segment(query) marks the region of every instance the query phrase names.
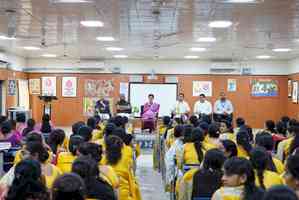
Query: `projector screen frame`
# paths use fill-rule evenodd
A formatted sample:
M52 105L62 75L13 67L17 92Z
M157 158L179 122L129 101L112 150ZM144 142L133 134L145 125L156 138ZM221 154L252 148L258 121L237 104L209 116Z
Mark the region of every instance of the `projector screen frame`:
M179 92L179 87L178 83L149 83L133 82L129 82L129 86L128 89L129 87L128 98L128 99L131 104L131 84L149 85L156 85L154 84L159 85L176 85L176 100L177 100ZM141 116L134 116L134 118L141 118ZM160 119L164 116L158 116L159 120Z

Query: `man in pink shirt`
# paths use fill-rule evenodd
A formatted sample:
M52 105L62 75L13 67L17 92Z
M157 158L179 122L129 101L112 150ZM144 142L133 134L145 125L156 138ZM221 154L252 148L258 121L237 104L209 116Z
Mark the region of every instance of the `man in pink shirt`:
M144 104L142 114L141 112L142 122L142 129L150 129L150 133L151 132L154 130L155 130L156 123L156 119L157 119L160 106L160 105L152 101L154 100L154 94L149 94L148 97L148 102Z

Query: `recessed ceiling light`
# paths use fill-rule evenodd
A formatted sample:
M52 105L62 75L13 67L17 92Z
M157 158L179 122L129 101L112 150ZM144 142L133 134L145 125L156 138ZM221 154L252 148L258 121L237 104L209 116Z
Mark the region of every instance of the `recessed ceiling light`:
M196 41L201 42L215 42L217 39L214 37L201 37Z
M103 27L104 25L104 23L100 21L90 20L86 21L82 21L79 23L83 26L88 27Z
M91 3L94 1L88 0L53 0L53 3Z
M57 55L53 54L43 54L42 57L53 58L57 57Z
M195 47L191 47L193 48L190 48L190 51L198 52L202 52L206 51L206 48Z
M127 58L129 56L125 55L115 55L112 57L117 58Z
M227 28L231 26L232 24L232 22L230 21L213 21L209 23L209 27L214 28Z
M109 36L102 36L95 38L100 41L114 41L115 39L113 37Z
M277 48L272 50L275 52L289 52L292 50L288 48Z
M114 47L107 47L106 50L111 51L122 51L123 49L124 48Z
M224 1L224 3L258 3L258 1L256 0L228 0Z
M16 40L16 38L14 37L0 36L0 40Z
M270 59L272 57L268 55L259 55L261 56L256 56L257 59Z
M32 51L36 50L40 50L40 47L30 46L27 46L23 47L23 49L28 50L32 50Z
M196 56L188 55L190 56L184 56L185 59L198 59L200 57Z

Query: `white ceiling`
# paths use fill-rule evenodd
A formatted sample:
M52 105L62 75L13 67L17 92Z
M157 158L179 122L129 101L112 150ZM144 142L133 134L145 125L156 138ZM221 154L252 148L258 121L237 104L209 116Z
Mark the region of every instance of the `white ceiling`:
M271 55L275 59L292 59L299 55L299 42L295 40L299 38L299 0L265 0L255 4L234 4L224 3L225 0L89 0L93 3L54 3L54 0L0 0L0 34L5 35L10 34L15 35L18 39L14 41L0 40L0 48L13 53L29 58L36 58L45 53L57 54L61 58L65 54L70 58L112 58L114 54L125 54L132 58L153 58L157 56L167 59L182 59L187 55L197 55L201 59L232 58L236 60L253 59L259 55ZM213 29L208 26L209 22L214 20L229 20L233 21L233 26L225 29ZM99 20L104 22L104 27L98 28L87 28L80 25L80 20ZM217 38L217 43L201 43L195 41L200 37L213 36ZM46 45L39 51L26 51L19 47L26 46L40 46L43 41ZM95 39L99 36L112 36L117 39L113 42L100 42ZM271 48L292 48L293 52L283 53L272 52ZM122 52L109 52L104 48L113 46L125 48ZM207 52L190 52L190 47L207 47ZM152 12L160 10L160 15L156 16ZM245 48L249 46L259 48Z

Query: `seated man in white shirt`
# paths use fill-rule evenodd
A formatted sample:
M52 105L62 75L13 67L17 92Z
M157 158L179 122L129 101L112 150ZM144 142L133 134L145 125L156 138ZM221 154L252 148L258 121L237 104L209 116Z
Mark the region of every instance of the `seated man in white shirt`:
M233 106L231 102L231 101L226 98L226 94L223 92L221 92L220 95L220 99L217 100L214 105L214 120L219 122L223 119L229 121L231 124L232 120Z
M212 113L212 105L208 100L207 102L205 94L200 94L199 96L199 100L195 103L194 107L194 111L193 111L195 115L196 115L200 118L209 116L210 117Z
M177 100L175 105L173 107L172 111L172 115L174 119L178 119L182 122L186 121L188 119L189 111L190 113L190 108L187 102L185 101L184 100L184 94L182 93L180 93Z

